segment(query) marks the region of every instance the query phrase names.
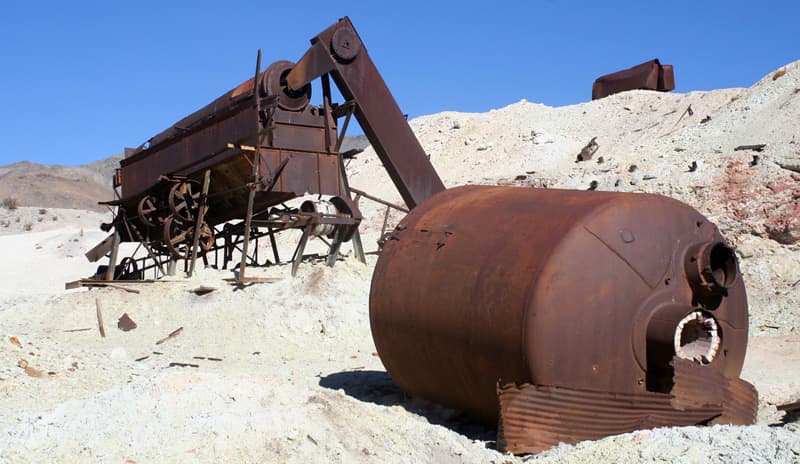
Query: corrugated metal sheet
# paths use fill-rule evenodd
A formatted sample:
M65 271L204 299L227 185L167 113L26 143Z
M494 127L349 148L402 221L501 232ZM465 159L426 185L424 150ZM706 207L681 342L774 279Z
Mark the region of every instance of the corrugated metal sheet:
M727 387L724 392L723 402L723 415L711 422L714 424L724 424L747 425L756 423L758 405L758 395L754 386L740 379L729 379Z
M716 369L675 357L672 362L674 370L674 385L670 394L649 392L627 393L582 390L526 384L521 386L510 384L498 388L500 415L497 445L500 450L520 454L541 452L561 442L574 443L637 430L665 426L678 426L708 423L745 425L754 423L757 411L757 393L753 386L743 380L727 378Z
M673 408L671 404L672 396L667 394L646 392L634 394L577 390L528 384L522 386L510 385L499 388L500 416L497 445L499 450L520 454L541 452L561 442L574 443L637 430L666 426L699 424L722 414L722 406L714 405L687 408L681 411Z
M740 379L726 377L718 370L676 357L672 363L674 370L674 386L670 392L673 396L672 405L677 409L699 406L709 404L717 404L722 406L723 412L721 416L713 420L713 424L734 424L743 425L755 423L757 412L757 392L752 385Z

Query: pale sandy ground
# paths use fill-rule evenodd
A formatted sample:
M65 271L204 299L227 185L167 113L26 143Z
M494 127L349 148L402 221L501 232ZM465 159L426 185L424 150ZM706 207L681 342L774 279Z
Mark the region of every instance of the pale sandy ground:
M585 188L595 179L601 190L643 191L667 194L687 202L714 220L737 248L749 294L752 336L743 376L761 391L760 425L745 427L673 428L644 431L571 446L562 445L538 456L523 458L503 455L493 450L494 430L475 423L458 413L401 393L387 376L375 352L368 323L369 282L376 257L369 254L367 266L347 257L332 269L311 260L292 279L287 265L248 269L249 275L279 277L278 282L237 289L224 281L232 272L202 268L195 276L139 286L140 295L113 288L64 292L62 283L92 274L95 267L80 255L104 237L96 226L108 217L70 210L40 214L38 209L0 210L0 453L0 462L358 462L503 463L527 460L557 462L800 462L800 429L792 417L784 418L773 406L800 400L800 285L800 247L794 239L800 179L775 162L799 164L800 68L796 62L776 81L771 73L751 88L684 94L626 93L595 102L556 109L524 102L482 114L442 113L411 122L447 186L476 183ZM367 151L349 165L353 185L399 202L375 156ZM383 209L364 202L366 249L375 250ZM595 135L600 145L594 161L575 163L576 153ZM749 166L753 153L732 150L740 144L768 143L757 166ZM127 333L116 328L116 320L126 311L139 327ZM100 338L95 315L97 300L102 304L107 337ZM297 234L283 238L283 257L296 242ZM217 289L201 297L190 291L202 285ZM183 332L160 345L155 342L181 326ZM199 367L168 367L172 362L191 363ZM690 103L695 115L679 117ZM699 164L696 172L686 172L692 160ZM308 252L322 251L317 241Z

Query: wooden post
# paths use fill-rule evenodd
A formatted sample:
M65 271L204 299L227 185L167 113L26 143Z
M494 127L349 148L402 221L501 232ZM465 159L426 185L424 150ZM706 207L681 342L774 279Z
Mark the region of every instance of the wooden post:
M115 226L115 230L113 240L112 247L107 270L106 269L105 280L109 281L114 280L115 269L117 262L118 251L121 239L120 235Z
M193 274L195 267L200 236L201 228L203 224L207 201L207 196L209 188L211 171L208 168L205 172L200 203L197 220L195 226L190 265L188 273L190 278Z
M256 141L252 177L252 182L250 186L247 211L245 221L244 240L242 248L242 257L239 269L238 280L244 283L247 256L251 230L251 225L255 193L259 179L261 136L258 135ZM261 51L259 48L257 56L256 74L254 80L254 85L253 94L256 105L256 134L261 134L260 111L260 103L259 90L261 86L261 75L260 71L261 61Z

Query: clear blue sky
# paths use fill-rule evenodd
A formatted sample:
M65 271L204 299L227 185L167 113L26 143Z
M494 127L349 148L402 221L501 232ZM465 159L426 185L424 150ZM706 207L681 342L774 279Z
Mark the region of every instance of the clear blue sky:
M675 66L677 92L751 85L765 74L800 57L800 37L796 29L800 14L800 1L601 1L595 2L539 1L416 1L234 1L47 1L27 2L8 0L0 8L0 101L3 105L0 126L0 165L23 160L52 164L80 165L121 152L124 146L136 146L253 75L257 48L263 48L264 66L279 59L297 60L308 47L308 39L343 16L349 15L402 110L411 117L448 110L482 112L524 99L557 106L589 101L594 78L656 57Z

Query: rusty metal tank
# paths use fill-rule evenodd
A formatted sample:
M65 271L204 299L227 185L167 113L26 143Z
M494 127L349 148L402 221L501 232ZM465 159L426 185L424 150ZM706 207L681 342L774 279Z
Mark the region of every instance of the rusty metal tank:
M679 201L658 195L484 186L464 186L440 192L411 211L386 241L373 276L370 298L370 323L377 350L389 374L403 390L495 422L498 415L497 385L512 383L620 393L669 392L673 382L671 360L676 356L737 379L745 357L748 323L746 295L734 253L713 224L695 210Z

